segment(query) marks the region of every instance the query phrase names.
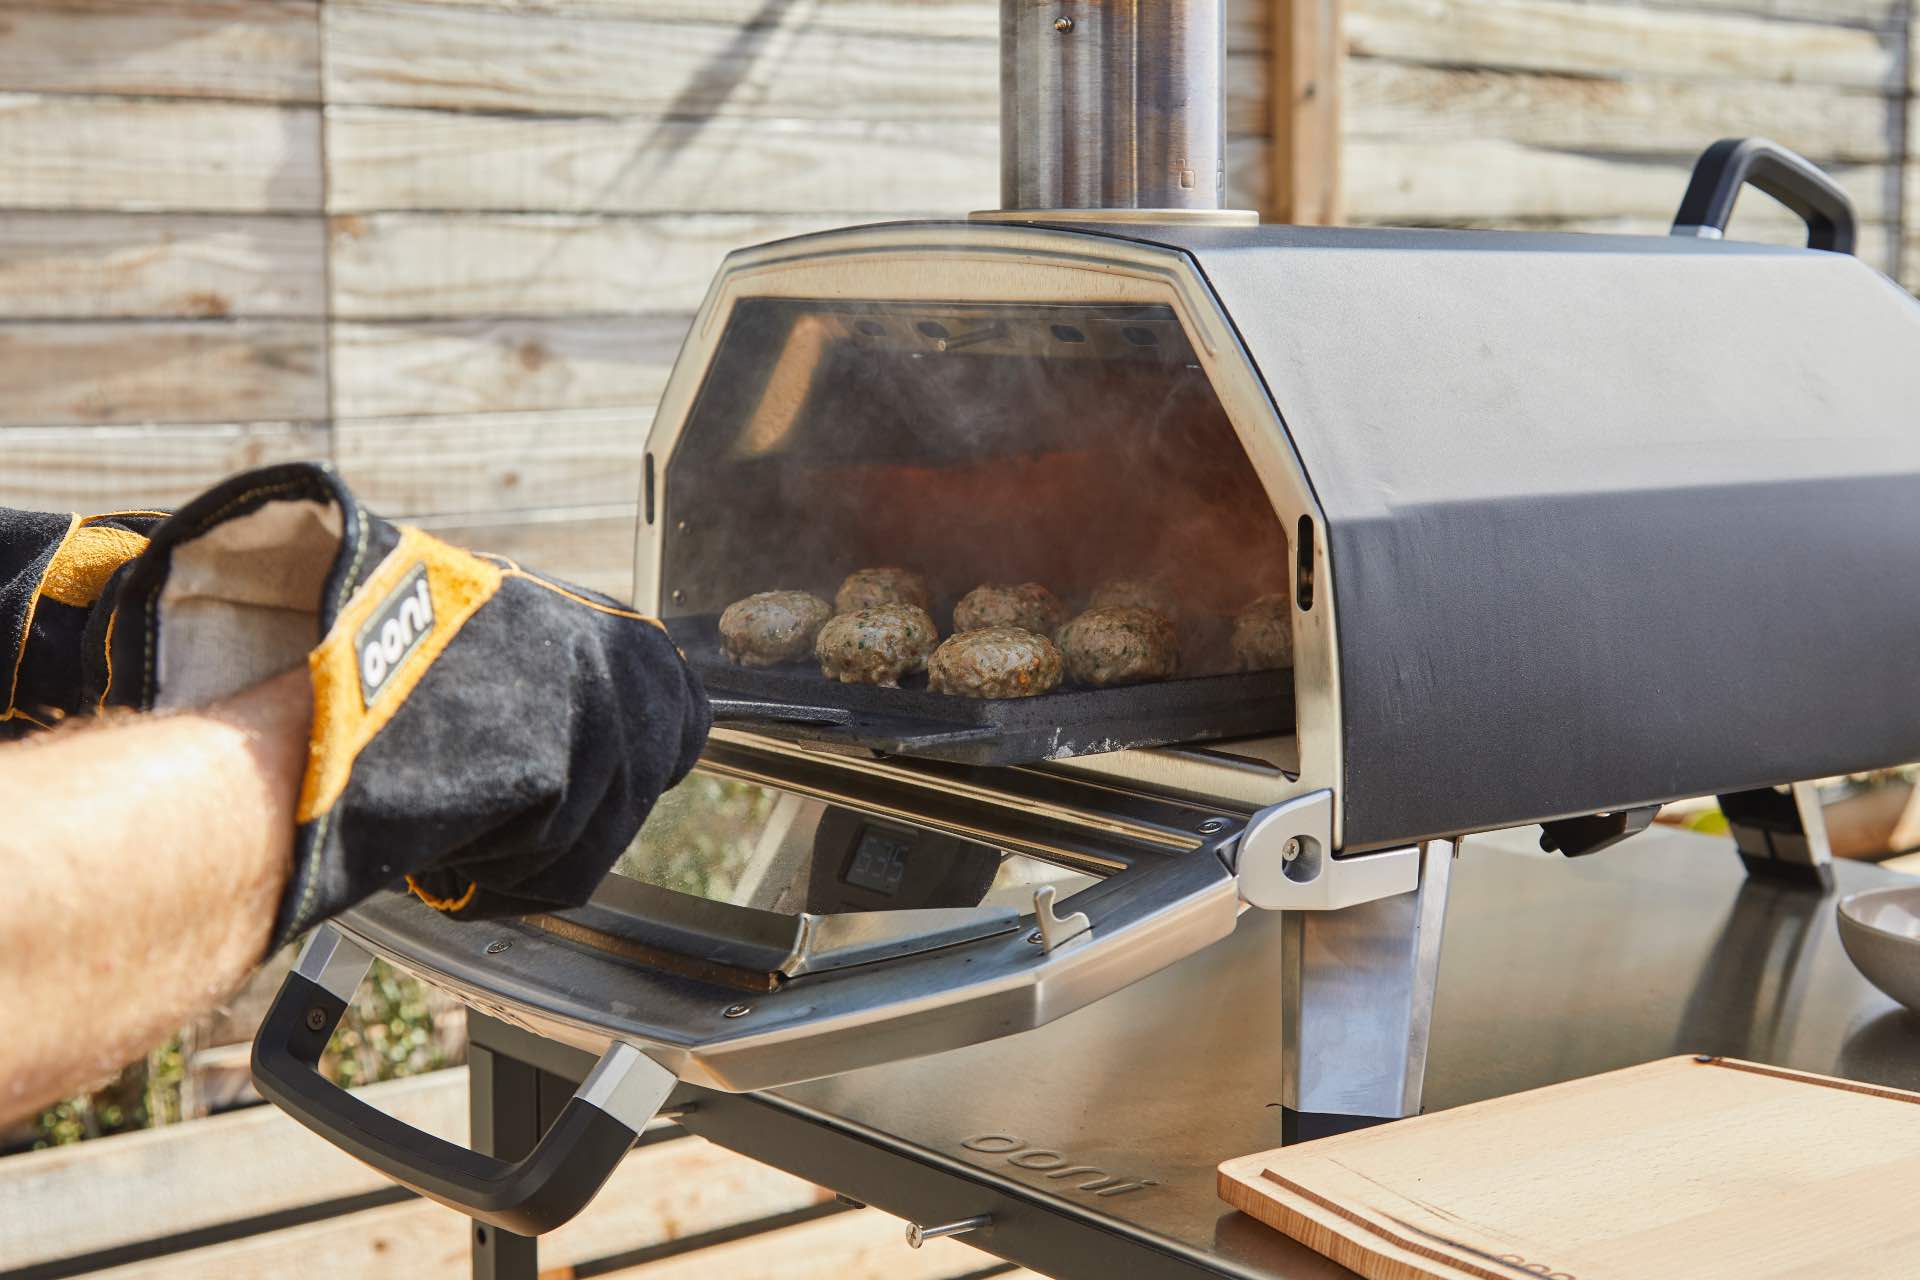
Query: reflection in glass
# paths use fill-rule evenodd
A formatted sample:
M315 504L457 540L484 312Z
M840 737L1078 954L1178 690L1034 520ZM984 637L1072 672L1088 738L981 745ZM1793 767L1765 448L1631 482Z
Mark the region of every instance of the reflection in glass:
M981 843L696 770L680 785L663 796L639 836L614 867L615 875L702 899L786 915L825 915L988 905L1029 912L1035 889L1053 883L1064 897L1096 882L1095 877Z

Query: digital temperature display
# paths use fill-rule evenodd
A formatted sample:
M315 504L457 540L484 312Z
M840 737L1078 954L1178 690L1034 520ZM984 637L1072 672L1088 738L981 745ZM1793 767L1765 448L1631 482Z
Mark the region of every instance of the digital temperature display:
M890 896L898 890L904 878L910 845L905 841L871 829L863 833L844 875L845 881L852 886Z

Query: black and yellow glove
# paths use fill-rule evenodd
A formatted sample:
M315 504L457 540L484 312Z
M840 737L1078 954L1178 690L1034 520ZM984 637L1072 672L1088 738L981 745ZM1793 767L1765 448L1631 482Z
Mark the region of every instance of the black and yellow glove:
M164 512L131 511L89 516L0 510L0 739L16 737L74 713L82 706L83 646L88 621L99 606L113 572L146 549L148 532L164 518Z
M696 759L711 721L705 697L660 624L604 597L540 576L507 559L470 553L366 512L330 467L291 463L237 476L192 502L153 532L150 548L127 571L106 624L93 685L102 704L154 708L203 703L305 662L311 674L314 706L309 758L298 808L294 871L275 924L276 943L402 879L429 905L464 919L547 910L583 903L637 831L659 794L683 777Z

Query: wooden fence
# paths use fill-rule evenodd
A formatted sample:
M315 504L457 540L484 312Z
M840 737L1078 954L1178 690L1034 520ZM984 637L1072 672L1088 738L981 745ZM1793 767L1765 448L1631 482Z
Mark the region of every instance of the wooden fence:
M628 585L641 438L691 312L728 247L861 220L963 212L997 200L995 0L10 0L0 8L0 504L80 509L176 502L230 470L284 458L331 456L374 506L616 592ZM1911 0L1348 0L1341 99L1344 217L1359 222L1661 230L1695 152L1722 133L1765 132L1835 167L1867 219L1864 253L1880 266L1920 273L1910 201ZM1296 0L1231 0L1229 87L1235 203L1266 204L1274 7L1289 22ZM1741 227L1766 237L1792 234L1753 199Z
M285 1276L324 1275L329 1280L466 1280L471 1224L465 1217L403 1191L267 1106L228 1115L0 1159L0 1280L45 1280L78 1275L117 1280L277 1280ZM585 1213L540 1241L542 1280L604 1275L624 1280L934 1280L1037 1279L955 1240L936 1241L915 1252L904 1241L904 1223L873 1210L838 1205L829 1192L656 1123ZM452 1141L467 1140L466 1071L457 1069L369 1087L361 1095L381 1109Z

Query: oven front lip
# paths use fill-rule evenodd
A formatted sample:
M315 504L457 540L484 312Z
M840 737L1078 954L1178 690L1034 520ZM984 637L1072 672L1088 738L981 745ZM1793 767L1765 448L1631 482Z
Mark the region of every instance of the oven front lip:
M1241 906L1225 853L1241 829L1236 823L1194 852L1155 857L1149 868L1087 888L1061 904L1060 911L1086 910L1093 930L1046 952L1026 941L1032 917L1011 933L789 981L778 991L750 994L652 970L562 938L523 920L459 923L398 892L386 892L337 920L337 927L377 955L496 1018L595 1053L617 1040L634 1044L689 1083L735 1092L769 1088L962 1046L1043 1025L1231 934ZM730 1019L725 1010L742 1005L748 1011Z

